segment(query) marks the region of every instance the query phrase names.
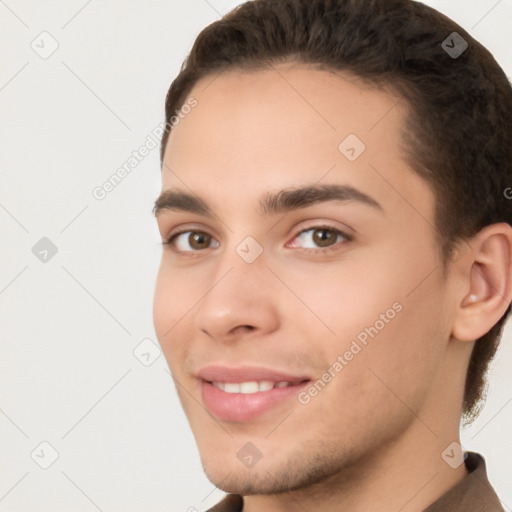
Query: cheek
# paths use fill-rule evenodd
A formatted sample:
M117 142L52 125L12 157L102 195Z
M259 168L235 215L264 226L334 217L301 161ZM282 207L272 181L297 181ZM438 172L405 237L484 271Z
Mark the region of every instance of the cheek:
M418 319L414 313L410 302L381 330L368 335L364 344L356 337L338 338L336 344L331 346L326 362L335 376L304 409L304 422L312 421L326 438L331 437L336 438L343 431L346 445L351 445L351 440L375 436L374 427L379 424L379 436L385 437L409 424L415 418L411 411L419 415L431 388L442 352L439 345L433 348L431 338L437 336L434 329L418 330ZM342 365L334 365L340 355ZM355 325L351 330L358 330Z
M172 303L173 299L171 291L166 279L165 279L161 268L160 268L155 285L153 301L153 322L157 336L161 344L163 343L165 334L173 324L171 313L174 309Z
M154 290L153 307L153 321L157 337L167 358L169 352L174 352L179 350L180 343L178 342L180 330L184 324L185 316L187 312L194 303L193 299L187 296L187 288L180 281L176 279L177 274L176 270L171 272L163 259L157 277Z
M432 375L443 350L443 334L446 328L443 300L443 285L435 257L416 257L413 248L403 247L399 254L392 248L382 248L378 251L379 257L358 253L358 258L345 258L343 265L320 268L311 278L311 271L297 283L297 290L304 302L330 327L331 331L324 343L316 345L316 350L323 346L325 362L329 365L333 364L339 355L347 353L348 365L358 367L369 375L370 381L377 379L368 371L373 368L375 373L387 378L399 389L405 381L421 384L422 379ZM319 321L311 325L310 337L317 338L321 325Z
M390 422L393 417L405 419L410 416L410 410L419 413L432 388L437 377L437 372L443 359L447 338L447 331L439 283L434 276L431 282L422 284L422 290L408 295L404 292L399 299L401 308L388 323L373 323L372 328L368 325L360 333L364 334L365 344L359 343L361 350L346 367L346 372L339 382L338 393L349 395L349 401L353 400L362 418L367 413L371 416L379 415L389 418ZM353 339L359 339L357 334Z
M361 332L377 323L381 327L380 315L389 310L388 317L394 317L396 312L392 305L402 298L402 283L393 277L396 273L396 259L392 257L376 261L375 255L365 254L361 251L357 253L348 254L340 261L319 265L314 268L305 264L298 264L292 276L285 275L285 281L293 283L293 289L300 301L302 312L298 311L296 319L305 318L305 305L318 319L306 312L312 321L305 323L304 327L314 329L317 335L321 332L323 337L327 336L326 340L331 347L336 344L335 349L343 348L344 343L351 340Z

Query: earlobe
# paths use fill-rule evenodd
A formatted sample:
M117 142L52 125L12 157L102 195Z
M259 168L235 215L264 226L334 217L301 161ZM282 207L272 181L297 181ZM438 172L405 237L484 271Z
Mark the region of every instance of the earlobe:
M504 222L485 227L472 239L470 244L473 250L464 257L463 267L466 271L461 274L464 283L465 293L458 306L452 329L452 336L461 341L473 341L484 335L501 319L512 299L512 227Z

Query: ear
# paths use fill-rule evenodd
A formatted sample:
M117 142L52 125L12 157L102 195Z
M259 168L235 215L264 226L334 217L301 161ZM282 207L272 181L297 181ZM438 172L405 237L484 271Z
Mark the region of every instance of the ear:
M456 298L456 309L452 329L452 337L462 341L474 341L487 333L501 318L512 301L512 226L506 223L497 223L485 227L467 243L471 248L457 264L459 282L461 291Z

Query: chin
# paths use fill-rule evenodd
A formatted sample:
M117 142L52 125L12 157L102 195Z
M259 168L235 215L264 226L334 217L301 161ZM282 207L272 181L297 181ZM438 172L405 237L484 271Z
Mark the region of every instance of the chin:
M238 494L242 496L264 494L280 494L307 488L328 481L337 475L340 470L339 464L332 460L309 457L300 451L295 456L289 457L282 461L278 460L268 461L263 457L252 467L247 467L234 456L218 455L211 457L202 456L201 460L204 472L211 483L224 492ZM227 460L227 457L233 457L232 461Z
M274 477L267 473L264 468L257 471L255 469L237 468L236 467L230 468L231 472L220 472L218 468L211 470L204 466L203 467L206 475L210 482L218 488L225 492L229 493L238 494L243 496L265 494L263 495L273 494L277 494L293 490L294 486L291 486L280 477Z

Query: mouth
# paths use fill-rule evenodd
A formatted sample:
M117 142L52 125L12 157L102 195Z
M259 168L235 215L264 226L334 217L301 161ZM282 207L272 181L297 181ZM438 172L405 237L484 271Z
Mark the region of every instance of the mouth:
M245 367L231 368L220 366L210 366L202 369L198 374L201 386L201 393L203 402L208 411L216 418L224 421L239 422L247 422L255 419L272 409L292 400L312 380L308 377L302 376L294 376L264 368Z
M246 382L237 383L229 382L208 382L227 393L233 393L250 394L268 391L277 388L282 388L296 385L296 383L284 381L277 382L269 381L248 381Z

